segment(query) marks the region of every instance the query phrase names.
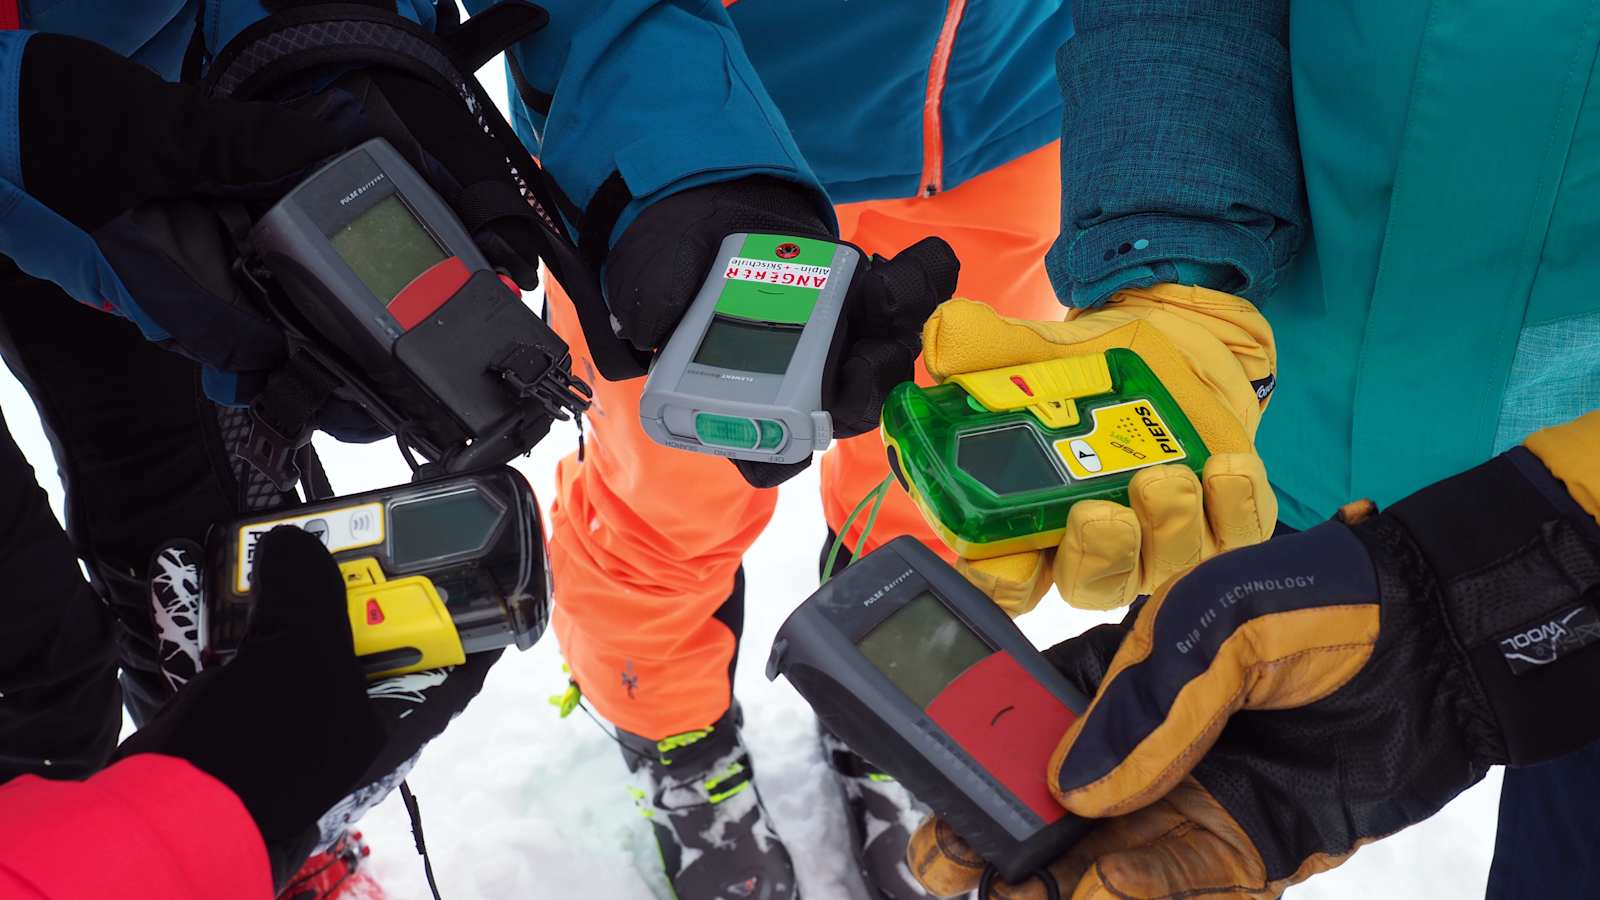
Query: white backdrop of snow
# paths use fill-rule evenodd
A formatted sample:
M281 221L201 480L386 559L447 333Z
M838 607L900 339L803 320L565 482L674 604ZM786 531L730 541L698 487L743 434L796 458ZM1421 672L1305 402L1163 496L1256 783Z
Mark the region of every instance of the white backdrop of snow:
M425 753L410 778L423 810L429 847L445 900L571 899L634 900L668 896L646 825L633 806L623 763L613 743L581 713L561 721L547 699L565 688L556 641L548 636L527 653L510 650L492 671L482 694ZM816 561L823 528L815 466L783 487L773 522L746 557L747 619L736 684L762 796L794 858L806 900L847 900L852 869L843 808L817 750L813 715L786 682L767 683L763 671L774 632L816 583ZM1350 898L1469 898L1482 896L1492 848L1500 775L1498 769L1434 819L1359 852L1349 864L1288 893L1295 900ZM394 795L360 826L374 850L370 867L390 900L428 900L428 892L400 799ZM343 493L403 482L409 473L390 442L344 446L319 435L317 445L335 487ZM62 491L50 450L30 400L8 371L0 374L0 409L60 516ZM1020 624L1041 647L1118 616L1071 610L1053 594ZM576 448L576 431L561 426L529 456L516 462L546 505L554 495L554 464ZM504 103L504 73L496 61L480 73L489 91Z

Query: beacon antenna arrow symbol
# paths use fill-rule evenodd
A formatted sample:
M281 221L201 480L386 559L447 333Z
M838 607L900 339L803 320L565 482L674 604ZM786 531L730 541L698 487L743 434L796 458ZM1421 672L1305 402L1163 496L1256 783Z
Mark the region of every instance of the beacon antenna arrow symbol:
M1096 474L1102 470L1103 464L1094 449L1086 442L1080 439L1075 439L1070 442L1070 447L1076 458L1086 471Z

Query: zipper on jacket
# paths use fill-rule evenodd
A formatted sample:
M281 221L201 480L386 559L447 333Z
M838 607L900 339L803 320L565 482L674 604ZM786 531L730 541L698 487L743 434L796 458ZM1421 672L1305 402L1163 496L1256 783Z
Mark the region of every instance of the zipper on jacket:
M922 197L930 197L942 191L943 147L941 113L942 96L957 32L966 7L966 0L948 0L947 9L931 61L923 109L923 165L919 193Z

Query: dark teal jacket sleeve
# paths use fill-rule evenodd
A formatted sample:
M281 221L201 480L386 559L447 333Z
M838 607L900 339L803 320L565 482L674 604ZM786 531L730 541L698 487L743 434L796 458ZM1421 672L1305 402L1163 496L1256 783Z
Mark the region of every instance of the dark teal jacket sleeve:
M1097 306L1121 288L1176 280L1231 291L1258 303L1268 296L1301 242L1308 222L1292 104L1288 42L1289 0L1074 0L1076 34L1058 53L1057 68L1064 99L1062 233L1047 258L1048 273L1062 303L1077 307Z
M512 49L508 65L516 130L573 203L566 212L574 224L603 221L609 246L644 206L688 188L760 174L785 178L824 195L747 56L720 0L541 0L550 13L550 25ZM586 216L601 186L628 191L619 216ZM471 13L493 5L489 0L466 0ZM826 90L825 73L819 73L817 90ZM613 194L602 198L602 204L617 202Z

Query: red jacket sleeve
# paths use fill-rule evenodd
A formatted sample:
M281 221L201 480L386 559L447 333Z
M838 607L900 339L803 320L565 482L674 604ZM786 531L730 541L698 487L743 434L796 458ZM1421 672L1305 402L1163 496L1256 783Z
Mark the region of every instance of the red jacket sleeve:
M182 759L142 753L128 758L82 782L51 781L27 775L0 786L0 900L205 900L224 896L241 900L271 900L273 894L267 854L260 835L242 803L226 786Z

